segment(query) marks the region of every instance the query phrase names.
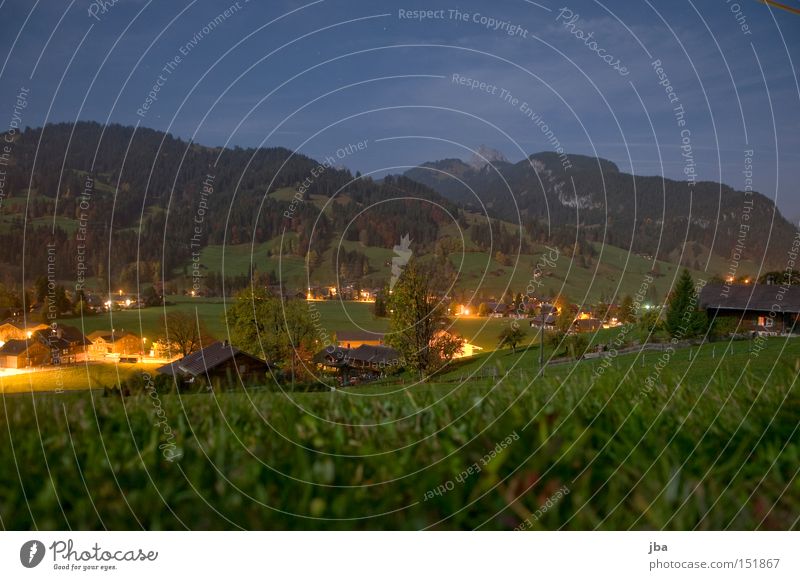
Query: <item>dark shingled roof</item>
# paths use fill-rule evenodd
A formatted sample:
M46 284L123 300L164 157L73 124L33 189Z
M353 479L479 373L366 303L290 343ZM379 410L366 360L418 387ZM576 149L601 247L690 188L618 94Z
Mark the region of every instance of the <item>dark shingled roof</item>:
M366 363L388 365L399 364L401 354L396 350L390 347L382 346L361 345L349 353L348 358L352 360Z
M593 330L598 328L602 326L602 320L595 318L590 318L586 319L576 319L573 324L580 330Z
M26 328L25 324L21 321L12 318L8 318L0 322L0 325L8 324L20 330L24 331Z
M65 344L65 348L74 345L81 345L88 346L93 342L85 336L77 327L58 324L56 329L50 328L40 330L35 333L38 338L47 344L52 345L56 343Z
M346 348L338 347L324 349L316 354L313 358L314 362L336 367L358 363L362 365L373 365L390 366L402 364L400 352L390 347L382 346L361 345L357 348Z
M158 368L157 373L173 375L190 375L196 377L204 374L221 364L226 362L238 355L242 355L260 364L267 364L266 362L236 348L226 341L218 341L199 351L190 354L178 360Z
M537 327L542 325L542 315L536 315L531 319L530 324L531 327ZM554 325L556 322L556 317L551 314L547 314L545 317L544 322L545 325Z
M729 285L716 284L705 286L701 291L699 298L699 306L704 309L721 309L744 310L768 312L773 310L778 313L800 313L800 286L760 285Z
M29 347L33 345L32 341L16 339L9 339L0 349L0 355L4 355L17 356L25 352Z

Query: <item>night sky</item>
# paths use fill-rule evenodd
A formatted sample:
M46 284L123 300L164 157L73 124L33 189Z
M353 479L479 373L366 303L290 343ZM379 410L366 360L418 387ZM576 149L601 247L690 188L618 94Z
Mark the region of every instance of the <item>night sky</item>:
M569 152L603 157L636 174L685 178L687 143L700 181L722 181L743 190L746 151L753 150L753 187L773 199L789 219L800 217L800 134L798 130L800 91L794 65L800 61L800 15L754 1L571 2L567 4L523 1L441 3L325 0L316 2L172 1L65 2L0 0L0 127L11 124L18 92L28 90L20 124L34 127L49 122L89 120L155 128L205 145L284 146L321 159L352 143L367 142L342 161L349 169L380 175L448 156L468 159L481 144L499 150L512 162L553 147L553 137Z

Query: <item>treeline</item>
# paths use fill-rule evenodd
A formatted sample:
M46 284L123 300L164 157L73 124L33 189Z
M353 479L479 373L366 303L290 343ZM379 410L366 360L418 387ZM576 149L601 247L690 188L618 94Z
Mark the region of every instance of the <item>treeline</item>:
M62 280L75 280L80 266L86 278L97 276L113 280L129 277L130 268L146 268L148 280L152 278L151 265L157 263L165 280L191 263L193 253L210 244L262 243L284 234L294 234L291 252L304 257L313 249L319 256L328 248L335 231L346 231L346 237L390 249L407 233L419 246L435 244L440 227L450 220L448 212L457 213L456 207L428 188L403 177L388 177L381 181L351 175L350 171L329 167L320 172L318 161L282 148L252 149L203 147L154 130L86 122L56 124L24 131L15 138L3 206L6 227L0 234L0 273L18 279L24 262L26 281L47 273L47 242L57 243L56 276ZM321 211L312 197L337 195L340 199L331 213ZM296 191L302 184L305 192L299 199L276 199L271 193L284 187Z

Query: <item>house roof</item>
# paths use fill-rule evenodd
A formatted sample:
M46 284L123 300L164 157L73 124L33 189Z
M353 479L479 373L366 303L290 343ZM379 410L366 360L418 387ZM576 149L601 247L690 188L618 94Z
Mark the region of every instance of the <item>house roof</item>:
M800 286L786 286L765 284L749 285L731 285L715 284L706 286L701 290L698 302L700 307L704 309L737 310L744 310L768 312L773 310L778 313L800 313Z
M357 348L352 350L348 357L352 360L373 364L382 364L387 365L398 364L401 356L399 352L391 347L381 346L362 345Z
M88 340L77 328L69 326L59 326L57 334L49 327L35 331L31 338L26 340L14 339L7 341L0 349L0 354L16 356L23 353L36 343L41 344L48 348L64 350L68 349L76 344L88 344Z
M87 337L90 341L94 342L100 339L106 342L112 343L125 337L132 336L138 339L138 336L131 332L127 331L117 332L113 332L100 330L90 333Z
M0 355L17 356L24 353L34 344L33 341L17 339L11 339L6 341L0 349Z
M8 324L22 331L28 330L32 330L42 328L48 326L42 323L29 322L26 326L24 321L18 319L12 318L8 318L0 322L0 326Z
M399 352L391 347L383 346L362 345L356 348L347 348L337 347L332 350L329 347L317 353L313 358L314 362L335 367L346 366L356 363L363 365L374 365L391 366L400 364L401 360L401 356Z
M51 343L56 339L65 343L69 346L80 344L87 346L93 342L85 336L78 328L72 326L59 324L55 330L49 327L37 331L36 334L41 340Z
M383 341L385 333L364 331L348 331L336 331L336 339L341 342L354 341L374 341L376 340Z
M264 365L268 363L233 346L226 341L218 341L205 348L156 369L160 374L177 375L190 375L195 377L204 374L218 366L238 356L246 357L253 361Z
M542 323L542 315L536 315L531 319L530 326L540 326ZM545 315L544 324L547 325L552 325L556 323L556 317L551 314Z

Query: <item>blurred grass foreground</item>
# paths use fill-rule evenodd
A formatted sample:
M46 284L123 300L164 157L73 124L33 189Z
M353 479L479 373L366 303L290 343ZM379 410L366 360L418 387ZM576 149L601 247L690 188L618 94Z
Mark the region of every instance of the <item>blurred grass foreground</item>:
M284 393L258 389L205 395L176 395L149 389L136 397L104 396L100 391L4 395L0 417L0 522L4 529L526 529L738 529L797 529L800 510L800 398L795 361L780 361L767 373L734 364L708 378L685 379L666 368L653 382L652 367L610 365L601 374L588 365L573 368L566 379L554 372L538 378L519 373L496 379L390 388L371 393L364 389L310 393Z

